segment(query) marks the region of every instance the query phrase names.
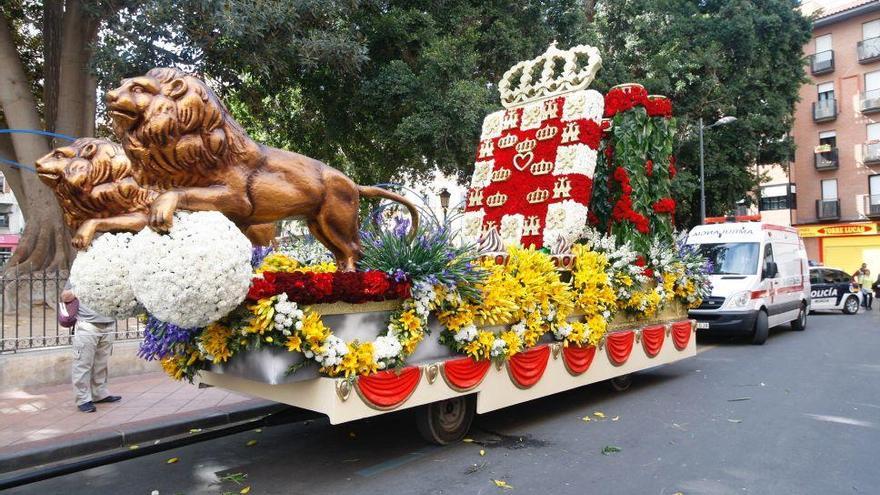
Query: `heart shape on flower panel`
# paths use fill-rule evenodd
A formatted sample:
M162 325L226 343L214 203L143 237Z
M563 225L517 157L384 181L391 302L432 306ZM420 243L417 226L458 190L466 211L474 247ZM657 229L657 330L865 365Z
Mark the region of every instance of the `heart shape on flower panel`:
M591 196L596 155L602 132L600 122L604 100L598 92L585 90L546 100L527 103L517 108L495 112L486 117L477 154L475 171L467 197L464 235L470 242L479 242L481 236L491 229L498 230L504 243L539 248L550 245L560 236L572 241L586 223L587 209Z

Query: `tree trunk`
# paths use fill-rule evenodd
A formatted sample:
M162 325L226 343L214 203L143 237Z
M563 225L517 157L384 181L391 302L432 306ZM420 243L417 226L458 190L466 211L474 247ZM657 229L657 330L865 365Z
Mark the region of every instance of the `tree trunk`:
M59 73L61 50L61 41L63 10L63 0L44 0L42 30L43 38L43 96L44 120L46 124L46 130L51 132L55 130L54 124L57 116Z
M16 197L28 214L26 227L15 253L7 265L5 273L29 274L35 271L67 270L72 259L72 250L69 233L63 223L60 208L51 190L39 181L35 173L20 174L22 195ZM13 42L7 20L0 16L0 67L5 68L0 73L0 105L10 128L29 129L42 129L43 127L26 75ZM11 139L16 161L23 164L31 164L49 150L49 143L41 136L26 134L12 134ZM27 303L15 294L8 294L7 301Z
M90 54L89 45L92 41L89 37L92 22L85 18L80 0L67 0L62 26L62 38L60 60L60 77L58 87L58 113L55 125L56 132L78 138L84 136L83 129L87 110L86 99L86 89L88 85L88 65ZM92 93L91 100L96 97Z

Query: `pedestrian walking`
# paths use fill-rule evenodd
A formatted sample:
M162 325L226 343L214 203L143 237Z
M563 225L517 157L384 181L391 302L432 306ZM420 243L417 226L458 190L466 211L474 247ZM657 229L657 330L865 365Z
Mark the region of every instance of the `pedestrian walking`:
M871 280L870 271L867 267L867 263L862 263L861 267L855 272L853 276L860 289L863 296L862 306L869 310L871 309L874 295L870 288L871 286Z
M121 396L110 395L107 387L108 375L108 363L112 350L116 327L114 319L96 313L79 301L72 287L68 283L61 295L62 302L59 306L58 320L61 325L73 329L72 345L73 349L72 378L76 399L77 408L82 412L89 413L96 411L95 403L108 403L120 401Z

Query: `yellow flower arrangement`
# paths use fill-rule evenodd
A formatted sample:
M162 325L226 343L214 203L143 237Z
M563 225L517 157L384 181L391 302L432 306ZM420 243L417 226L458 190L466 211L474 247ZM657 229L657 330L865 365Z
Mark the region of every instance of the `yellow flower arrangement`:
M277 252L273 252L265 257L260 267L256 269L256 274L261 274L265 272L295 272L293 271L320 273L335 272L337 268L333 262L324 262L312 265L302 265L299 261L288 255Z
M347 344L348 352L344 355L340 364L330 369L323 370L332 376L343 375L347 378L349 377L369 374L377 372L377 368L374 360L372 343L362 343L355 342Z
M264 257L262 264L256 269L256 274L261 274L264 272L291 272L301 268L301 264L295 259L285 254L277 252L273 252Z
M247 307L253 315L250 325L246 327L245 331L249 333L253 333L262 335L273 328L275 312L274 305L278 296L272 296L272 297L260 299L256 304Z
M563 344L594 345L601 339L607 329L607 322L616 313L618 304L616 293L609 276L609 261L605 254L591 250L588 246L577 244L571 248L576 260L573 267L571 284L575 291L574 303L577 309L583 312L585 322L576 322L571 324L571 332L563 338ZM615 277L619 283L630 286L634 281L626 274Z
M506 264L500 265L489 259L483 259L478 267L488 273L477 287L483 297L479 304L465 300L447 301L443 292L437 292L438 319L449 333L443 340L454 348L477 360L491 358L504 361L514 354L536 345L544 334L559 325L565 324L568 316L574 308L574 293L568 284L562 281L551 258L541 251L513 247L508 249L508 259ZM485 330L473 331L473 327L481 327L489 325L510 325L517 322L518 332L511 329L496 333ZM473 332L464 338L455 335L464 331ZM496 338L503 342L503 347L496 346Z
M224 325L215 322L207 326L199 336L206 353L213 357L212 361L214 364L225 362L233 355L228 346L228 342L233 335L232 329Z

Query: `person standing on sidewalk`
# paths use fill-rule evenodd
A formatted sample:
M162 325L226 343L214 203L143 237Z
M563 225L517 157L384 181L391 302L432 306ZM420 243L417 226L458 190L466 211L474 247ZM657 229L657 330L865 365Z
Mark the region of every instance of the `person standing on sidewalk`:
M873 296L871 289L871 280L870 271L867 267L867 263L862 263L861 267L856 272L854 276L859 286L863 296L862 306L869 310L872 308Z
M79 302L69 282L61 295L64 311L58 313L59 322L63 327L74 327L72 341L73 353L72 380L76 396L77 407L81 412L90 413L96 411L95 403L108 403L120 401L121 396L111 395L107 389L108 371L108 363L115 335L115 319L100 315Z

